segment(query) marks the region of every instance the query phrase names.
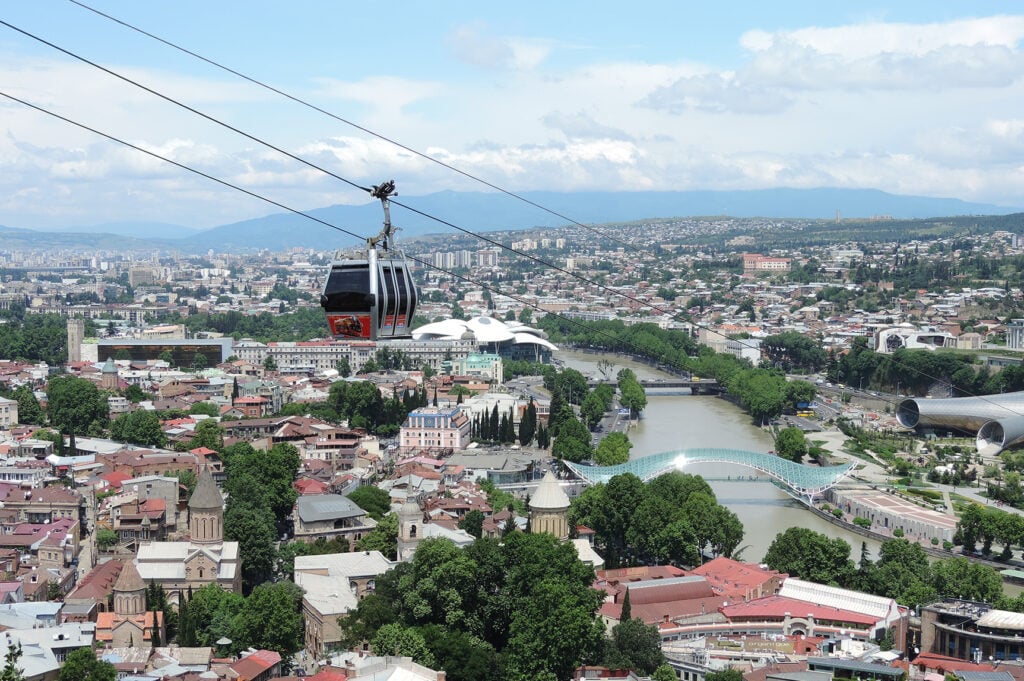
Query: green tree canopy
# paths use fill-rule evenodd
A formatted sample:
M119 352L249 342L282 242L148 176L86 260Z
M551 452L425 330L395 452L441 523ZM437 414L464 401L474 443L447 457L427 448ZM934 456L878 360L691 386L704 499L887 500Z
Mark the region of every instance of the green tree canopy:
M60 670L59 681L115 681L117 674L114 665L97 659L95 651L89 647L76 649L68 655Z
M851 547L846 541L838 538L833 539L825 535L803 527L792 527L777 535L769 547L763 561L772 569L787 573L791 576L823 584L836 585L844 585L849 583L856 570L850 557Z
M303 647L304 623L302 612L303 589L288 581L260 584L246 599L235 620L235 630L239 640L236 644L243 648L266 649L276 651L284 658L288 658Z
M803 459L807 454L808 450L807 442L804 434L801 429L794 427L787 427L778 432L775 442L776 453L782 458L798 463L802 463Z
M391 504L390 495L385 491L373 485L364 485L359 487L346 496L374 519L379 520L391 510Z
M617 432L612 432L605 436L599 443L594 455L594 461L597 465L604 466L611 466L626 463L629 459L629 454L632 444L625 433Z
M139 409L119 415L111 426L111 437L115 440L143 446L162 447L166 445L167 440L160 423L158 416L152 410Z
M107 400L100 392L96 384L86 379L70 376L57 376L50 380L47 387L47 406L50 422L68 434L85 434L106 426L108 411Z

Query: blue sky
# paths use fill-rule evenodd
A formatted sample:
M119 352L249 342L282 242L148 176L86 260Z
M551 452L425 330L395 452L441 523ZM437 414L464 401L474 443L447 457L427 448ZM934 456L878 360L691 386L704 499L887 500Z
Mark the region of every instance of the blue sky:
M1007 14L1015 5L995 2L819 2L644 2L393 3L193 1L153 2L94 0L89 5L281 88L359 124L511 190L623 190L748 189L772 187L869 187L897 193L960 198L1014 207L1024 206L1024 53L1024 14ZM483 187L346 125L309 111L112 23L66 0L7 3L1 19L139 81L363 185L394 177L404 195ZM204 227L275 212L271 207L12 103L0 100L0 224L33 229L121 221L156 221ZM360 193L0 25L0 89L300 209L367 200Z

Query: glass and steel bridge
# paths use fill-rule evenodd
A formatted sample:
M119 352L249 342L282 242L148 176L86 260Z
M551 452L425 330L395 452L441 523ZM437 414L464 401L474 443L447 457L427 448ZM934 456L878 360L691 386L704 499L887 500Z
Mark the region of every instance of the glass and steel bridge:
M605 483L618 474L631 473L646 482L667 472L681 469L690 464L721 463L741 465L763 473L779 483L790 493L809 502L850 475L855 467L855 463L836 466L823 467L798 464L774 455L734 449L691 449L671 451L637 458L616 466L597 466L562 462L566 467L589 484Z

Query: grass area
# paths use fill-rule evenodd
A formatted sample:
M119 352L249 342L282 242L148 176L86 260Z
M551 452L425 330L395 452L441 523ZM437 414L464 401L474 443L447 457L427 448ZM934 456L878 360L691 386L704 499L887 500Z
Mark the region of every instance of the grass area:
M934 489L930 489L919 487L909 487L903 490L905 494L917 496L921 497L926 500L932 502L941 502L943 498L942 492Z

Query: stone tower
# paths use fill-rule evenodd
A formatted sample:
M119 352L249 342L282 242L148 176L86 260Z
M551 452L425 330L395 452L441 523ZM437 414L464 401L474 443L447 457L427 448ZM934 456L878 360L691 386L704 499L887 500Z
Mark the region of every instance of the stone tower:
M530 500L530 532L535 533L545 532L553 535L560 540L565 540L569 537L568 514L570 500L552 473L548 471L538 486L536 491Z
M218 544L223 542L223 525L224 503L223 497L216 484L209 469L204 468L200 475L195 489L189 501L190 534L192 542L196 544Z
M100 389L113 391L118 389L118 370L112 358L108 357L101 370L101 376Z
M84 331L85 327L83 319L68 319L67 325L68 362L81 362L81 346L84 340Z
M422 536L423 514L417 502L410 496L399 510L398 515L399 528L398 545L398 560L409 560Z

